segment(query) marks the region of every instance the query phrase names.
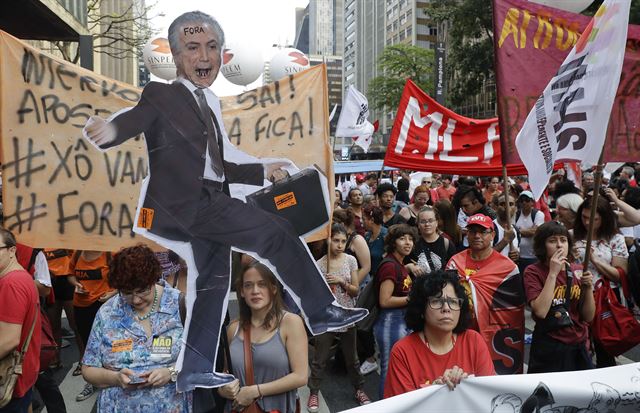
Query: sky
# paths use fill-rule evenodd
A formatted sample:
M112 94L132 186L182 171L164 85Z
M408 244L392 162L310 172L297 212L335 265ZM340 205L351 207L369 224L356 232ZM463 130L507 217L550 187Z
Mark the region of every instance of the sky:
M199 0L158 0L156 5L152 10L151 14L164 13L165 17L154 17L151 21L152 27L159 30L158 37L167 37L167 31L171 22L181 14L188 11L199 10L209 14L216 18L224 30L227 44L237 43L250 45L262 51L263 60L268 61L278 49L272 47L273 44L292 45L295 39L295 7L305 7L310 0L211 0L207 1ZM262 77L247 87L237 86L227 81L221 72L211 88L219 96L235 95L262 85Z

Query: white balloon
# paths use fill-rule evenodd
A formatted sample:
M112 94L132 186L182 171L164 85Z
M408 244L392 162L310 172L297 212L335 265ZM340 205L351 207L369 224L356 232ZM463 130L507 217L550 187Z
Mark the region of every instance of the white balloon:
M275 54L270 61L270 76L272 81L278 80L286 76L295 74L310 67L310 62L307 56L300 51L294 48L284 48Z
M594 0L528 0L533 2L547 6L557 8L559 9L576 13L580 13L592 4Z
M150 40L145 46L143 50L143 58L146 68L154 75L165 80L172 80L176 78L176 68L173 57L171 53L168 40L165 38L157 37Z
M263 58L259 49L245 44L239 44L225 48L223 55L223 64L220 70L224 77L230 82L237 85L244 86L248 85L258 79L263 72L264 64Z

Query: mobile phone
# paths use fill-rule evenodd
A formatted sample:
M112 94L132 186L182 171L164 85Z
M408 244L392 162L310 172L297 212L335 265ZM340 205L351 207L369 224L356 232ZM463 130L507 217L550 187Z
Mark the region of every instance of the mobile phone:
M143 377L136 375L130 375L129 377L130 379L130 383L128 384L140 384L148 382L146 381L148 380L144 377Z

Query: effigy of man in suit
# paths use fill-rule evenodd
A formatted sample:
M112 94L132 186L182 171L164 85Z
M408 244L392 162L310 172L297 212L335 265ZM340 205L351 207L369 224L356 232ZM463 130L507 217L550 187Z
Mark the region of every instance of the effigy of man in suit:
M262 186L265 179L281 179L288 161L260 160L237 149L230 143L223 125L218 98L208 89L217 76L221 63L225 35L215 18L201 12L188 12L175 19L169 29L169 42L177 69L177 80L170 84L151 82L145 87L137 105L112 117L108 122L96 116L90 119L84 129L85 136L102 149L114 147L143 132L148 149L150 174L144 181L134 230L183 256L189 265L187 303L186 338L178 362L178 391L184 391L199 387L218 387L233 381L232 375L214 372L219 335L226 310L230 283L230 247L249 253L272 269L305 315L305 322L314 335L351 325L366 315L366 310L339 307L307 248L288 221L230 197L229 184L235 183Z

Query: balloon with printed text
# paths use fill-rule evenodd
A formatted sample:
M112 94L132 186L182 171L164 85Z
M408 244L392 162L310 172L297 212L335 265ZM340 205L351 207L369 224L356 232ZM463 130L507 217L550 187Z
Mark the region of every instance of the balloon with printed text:
M230 82L236 85L246 86L257 80L263 72L264 64L263 58L260 50L247 44L236 44L225 48L223 54L223 64L220 70L224 77Z
M310 62L308 57L304 53L297 49L293 48L283 48L276 53L271 59L269 68L271 81L275 81L287 76L295 74L310 67Z
M172 80L176 78L176 68L172 53L171 52L168 40L165 38L157 37L149 40L143 50L143 58L145 65L151 74L165 80Z

